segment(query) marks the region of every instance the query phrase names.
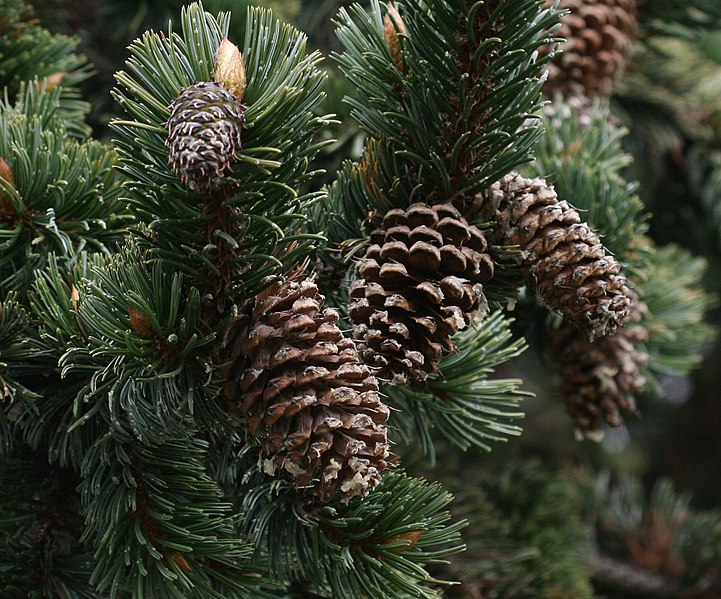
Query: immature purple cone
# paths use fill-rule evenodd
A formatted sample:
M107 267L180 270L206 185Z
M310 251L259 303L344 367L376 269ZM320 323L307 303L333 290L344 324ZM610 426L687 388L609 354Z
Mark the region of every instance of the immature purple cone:
M360 364L353 339L344 337L338 325L339 315L334 309L321 309L324 299L312 279L299 277L272 286L256 299L250 316L238 317L224 332L222 358L229 364L226 377L225 395L247 419L248 431L261 439L262 466L269 475L283 469L291 474L298 485L314 484L317 496L328 497L339 489L345 498L364 496L381 481L380 472L387 468L388 444L385 422L390 411L380 400L377 381L367 365Z
M166 124L168 131L166 145L169 149L169 162L173 171L181 177L182 181L192 189L202 192L209 192L221 182L225 172L237 159L236 153L241 147L241 130L243 123L243 107L238 98L224 87L212 82L200 82L184 88L170 106L171 114Z
M378 369L377 375L396 384L423 380L438 367L439 360L455 348L450 337L469 325L476 313L488 309L482 285L493 276L493 266L483 233L470 223L450 204L428 205L417 202L406 210L394 209L386 212L382 228L371 233L371 245L356 269L357 278L350 287L351 304L349 310L363 360Z
M526 284L548 308L559 312L592 340L613 333L630 314L631 293L622 274L620 263L606 251L599 237L581 218L578 212L565 201L559 201L553 188L542 179L527 179L512 172L482 194L481 218L496 221L494 238L499 244L519 246L522 251L523 274Z

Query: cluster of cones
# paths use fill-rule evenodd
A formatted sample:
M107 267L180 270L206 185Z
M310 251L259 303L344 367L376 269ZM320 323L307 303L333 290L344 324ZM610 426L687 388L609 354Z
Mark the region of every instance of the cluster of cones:
M418 204L386 211L379 228L371 233L369 248L356 265L351 287L349 312L354 328L353 339L344 337L338 325L338 313L323 307L324 300L312 278L301 272L271 286L226 328L220 358L227 365L225 395L237 411L246 416L249 432L261 441L261 465L269 474L285 470L300 485L311 485L324 498L340 491L346 498L369 493L388 464L388 443L385 424L389 411L378 394L378 383L418 385L437 369L441 358L454 350L452 336L488 310L483 286L495 275L488 243L520 248L525 285L550 309L561 312L569 326L554 333L554 351L567 371L563 378L572 417L581 431L598 430L601 420L618 425L619 410L634 411L633 395L644 385L638 371L644 356L634 355L634 343L644 340L641 327L620 328L629 317L638 321L642 310L620 272L622 268L572 206L556 197L554 190L543 181L510 174L475 199L481 212L466 216L450 203ZM188 186L207 193L220 183L238 148L243 117L239 96L228 91L222 83L200 83L183 90L173 105L169 125L170 164ZM548 88L571 94L605 92L627 59L630 36L635 26L632 3L627 0L588 2L564 0L561 6L572 10L560 34L572 39L565 54L552 65ZM474 222L494 222L493 228L483 232Z

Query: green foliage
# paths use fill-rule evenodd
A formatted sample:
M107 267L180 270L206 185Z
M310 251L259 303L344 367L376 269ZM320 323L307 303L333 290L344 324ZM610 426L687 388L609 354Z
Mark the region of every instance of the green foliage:
M78 512L79 499L74 487L77 483L77 476L72 471L49 468L43 454L27 453L0 457L0 495L0 578L3 584L3 597L9 599L43 599L51 597L71 597L81 599L100 599L100 595L87 583L94 559L77 540L81 519Z
M382 483L365 499L354 498L346 505L336 501L324 506L313 506L303 494L289 488L287 484L251 470L239 487L244 509L244 529L270 567L272 576L279 581L308 580L315 583L311 590L321 597L342 597L350 599L365 597L408 598L412 597L435 598L440 596L433 586L438 583L423 569L429 565L443 563L445 559L463 549L458 543L460 529L465 526L465 522L450 523L451 518L446 509L452 498L438 486L397 471L385 475Z
M219 487L205 472L206 444L190 435L168 433L156 443L140 444L134 440L131 429L124 423L116 422L105 436L98 439L85 457L82 470L84 480L80 487L86 526L83 539L93 542L97 563L90 580L102 592L114 596L121 591L130 592L133 597L185 597L242 598L263 597L262 582L250 574L259 574L257 563L251 567L249 547L243 545L234 533L231 504L223 501Z
M688 158L690 186L695 195L699 197L703 208L710 221L717 247L721 248L721 201L718 190L721 189L721 148L699 145L690 150Z
M26 81L37 86L45 77L62 75L59 99L61 111L68 113L68 132L81 137L89 134L89 128L80 120L76 121L70 117L79 111L87 111L88 104L79 100L78 84L89 77L90 70L85 57L74 53L80 40L62 35L55 35L38 25L37 21L31 18L33 9L23 0L3 0L3 14L0 18L0 87L5 89L4 95L12 99L23 94L22 89Z
M104 33L124 40L129 35L134 37L143 31L167 26L168 21L176 18L185 3L181 0L127 0L120 2L103 2L100 8L99 21L97 25L99 33ZM277 18L283 21L289 21L300 11L299 0L263 0L259 2L252 2L248 0L205 0L204 5L210 13L228 12L232 11L239 16L246 11L249 6L258 5L271 9ZM122 28L117 28L118 19L128 20L128 24Z
M721 8L715 0L638 0L639 23L643 30L672 32L680 27L711 28L721 26Z
M477 469L471 464L462 464L451 474L447 469L443 483L456 494L454 513L467 518L470 524L465 536L468 543L467 551L452 559L447 574L462 580L459 596L450 591L449 596L464 597L463 588L484 588L500 599L519 599L529 597L541 599L590 599L593 595L589 579L591 554L587 530L581 521L581 505L575 489L560 472L550 470L536 461L505 463L502 469Z
M648 304L649 351L654 373L684 372L694 365L708 330L701 320L710 300L699 288L703 264L674 247L655 251L640 237L645 229L635 188L619 176L626 162L619 129L605 122L603 108L595 107L588 127L576 113L545 124L554 131L540 141L541 73L546 60L535 52L550 39L558 14L541 0L407 0L398 7L409 33L400 35L402 64L395 64L384 37L382 4L340 11L337 33L345 51L338 58L353 115L369 137L323 191L317 191L316 158L333 167L359 137L357 128L345 128L337 145L329 136L319 52L306 52L306 37L262 9L250 9L239 42L247 74L241 151L222 185L205 195L188 189L169 165L166 127L170 105L184 87L211 79L215 50L231 28L229 15L210 16L199 3L183 10L179 26L165 34L147 33L134 42L114 94L127 116L113 123L119 153L86 138L86 106L72 94L88 72L71 39L48 34L13 0L0 20L0 85L11 80L0 106L0 154L13 171L14 184L3 182L0 230L0 575L3 597L156 598L431 598L454 595L451 578L482 585L498 597L589 598L587 541L574 492L557 472L505 463L502 471L478 467L476 455L465 459L462 483L442 472L461 496L455 513L471 519L470 552L459 558L463 521L451 516L451 495L440 486L392 469L366 499L319 501L312 491L261 471L257 449L246 444L242 422L220 392L224 364L217 364L217 334L269 283L313 257L332 302L343 309L350 259L360 251L383 210L417 201L473 206L473 195L539 154L531 172L552 176L561 196L582 209L612 251L633 266L639 293ZM519 433L520 380L491 378L495 368L526 349L500 311L455 338L458 348L420 388L385 388L397 438L431 456L482 447ZM719 517L707 512L678 529L678 550L702 589L716 585ZM634 100L660 105L674 76L704 104L711 100L716 82L685 77L679 62L664 72L643 71L655 92ZM100 31L118 14L129 15L131 29L166 17L178 1L103 4ZM716 59L714 39L695 30L702 20L686 10L681 43L669 47L687 62ZM500 268L486 291L493 304L518 294L512 268ZM651 501L678 521L688 510L664 491ZM674 134L709 136L714 124L705 112L701 123L685 122ZM37 80L58 70L67 71L60 89ZM635 510L605 538L638 526ZM514 263L510 248L491 248L495 260ZM665 0L658 10L681 15L681 3ZM648 39L663 29L641 14ZM669 61L662 46L648 40L645 49ZM288 15L297 13L301 2L275 3ZM229 0L207 0L212 11L230 6ZM331 2L303 4L326 15ZM310 10L298 17L306 24L319 17ZM669 108L683 120L681 101ZM703 531L712 531L713 543L702 543Z
M587 517L596 525L596 540L600 551L613 557L627 560L638 567L653 570L681 583L689 593L721 589L721 577L717 568L721 557L721 514L718 510L698 511L691 508L691 494L676 492L673 482L666 478L659 479L647 495L640 480L630 477L614 481L607 471L597 476L590 476L586 473L579 476Z
M438 197L445 201L470 197L530 158L530 151L539 134L537 124L527 122L540 105L540 77L545 59L537 60L533 52L547 40L548 32L558 18L552 9L542 10L542 2L535 0L512 1L500 0L481 5L460 0L438 1L427 6L416 0L407 0L402 17L409 34L400 36L403 66L395 65L384 39L381 6L376 0L367 14L358 4L349 11L340 10L338 36L346 51L338 59L343 72L358 88L358 96L348 99L354 109L352 114L370 136L382 140L404 168L397 170L400 181L394 189L380 189L393 205L406 206L411 202Z
M510 328L511 321L500 312L496 312L489 317L476 323L456 336L457 351L443 358L438 371L430 375L423 387L390 386L384 389L389 405L399 410L392 413L391 423L403 443L419 443L424 454L435 462L434 431L453 445L463 450L474 447L490 451L489 442L506 441L507 437L520 435L521 428L511 423L524 415L518 410L519 402L530 394L519 389L522 380L490 378L496 366L520 355L526 347L522 338L514 340Z
M95 141L79 141L69 138L63 113L60 109L60 90L39 90L28 84L15 104L0 101L0 154L13 171L15 186L2 182L4 192L9 198L8 216L0 221L0 289L26 293L34 276L34 271L44 266L48 252L53 251L62 256L69 257L86 248L91 251L107 252L123 238L129 217L119 199L120 189L118 176L113 168L117 158L113 150Z
M715 330L703 317L714 302L713 297L704 290L702 283L707 265L704 259L692 257L686 250L674 245L657 248L651 256L647 267L642 273L638 285L639 297L648 304L649 313L641 324L649 331L649 339L646 345L650 358L648 368L655 374L685 374L698 365L701 359L700 350L710 339Z
M560 199L567 201L580 211L584 220L594 229L602 233L604 246L623 261L628 259L637 237L646 231L642 203L637 195L637 184L625 181L620 171L630 163L632 157L623 151L620 140L626 132L614 124L606 106L595 104L589 109L578 109L558 101L546 108L544 119L546 133L535 146L535 160L525 169L530 175L543 177L554 186Z
M324 143L315 143L314 136L326 120L313 114L322 96L323 74L317 67L320 57L318 53L305 54L305 37L290 26L278 24L267 10L252 9L249 14L245 40L242 45L248 83L243 100L246 104L242 151L227 181L233 183L228 197L218 201L212 212L206 198L184 186L168 164L166 123L170 104L181 90L197 81L210 81L215 51L228 30L229 16L221 13L217 20L194 3L181 14L181 35L171 31L167 37L149 32L132 44L128 68L131 74L121 71L116 76L123 89L116 90L114 96L133 120L114 121L113 128L120 136L121 169L128 177L129 202L139 220L148 226L147 238L167 264L191 274L197 282L224 276L217 264L237 270L229 293L242 299L256 295L266 277L295 264L307 254L317 235L298 233L310 204L319 196L319 192L304 194L297 190L313 176L308 163Z
M30 315L16 299L16 294L10 292L0 304L0 407L0 453L8 451L12 445L11 421L13 412L17 412L19 406L37 398L36 394L31 391L16 379L22 375L25 368L30 346L30 340L34 336L30 320Z

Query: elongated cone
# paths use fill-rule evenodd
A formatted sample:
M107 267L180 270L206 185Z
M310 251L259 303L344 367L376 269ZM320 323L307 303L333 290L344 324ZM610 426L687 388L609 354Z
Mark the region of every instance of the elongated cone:
M528 179L512 172L483 193L482 218L497 221L493 236L501 244L519 246L522 251L523 272L526 285L551 309L559 312L592 340L613 333L630 314L631 293L622 274L620 263L605 250L598 235L582 222L579 213L565 201L559 201L553 188L540 178Z
M647 329L639 324L648 307L633 294L633 303L629 324L612 335L591 341L585 338L573 327L567 324L558 329L549 330L550 353L557 366L560 377L562 395L570 416L575 425L578 438L601 438L603 421L614 428L623 424L623 413L637 413L636 400L645 390L646 380L641 371L648 363L648 354L642 349L649 336Z
M355 325L355 334L363 360L378 369L377 375L394 383L421 381L437 368L439 360L455 348L450 337L470 324L476 314L488 310L482 285L493 275L493 263L486 251L487 245L483 233L476 227L468 223L451 204L431 205L417 203L405 210L395 208L386 213L382 228L371 233L371 245L356 268L357 279L351 284L349 313Z
M273 285L255 301L249 317L235 319L226 330L222 342L224 358L229 365L226 375L225 395L247 419L248 431L260 440L263 467L268 474L276 474L280 469L290 473L298 485L314 485L317 495L324 498L332 495L338 489L346 499L367 494L381 479L381 472L390 465L385 461L389 454L385 423L390 411L380 400L377 381L368 367L360 363L353 339L344 337L338 325L339 315L334 309L321 309L324 299L310 278L298 278Z

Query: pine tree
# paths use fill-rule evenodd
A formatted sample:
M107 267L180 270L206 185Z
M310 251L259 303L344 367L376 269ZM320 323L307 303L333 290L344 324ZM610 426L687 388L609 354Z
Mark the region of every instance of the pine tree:
M499 378L529 346L553 361L577 437L598 439L663 392L659 376L691 370L711 332L703 317L711 302L701 285L705 263L680 247L653 242L636 184L626 181L623 129L610 113L609 95L628 60L635 30L652 31L641 7L618 1L605 21L582 6L583 23L543 0L417 0L341 8L335 19L338 65L362 150L343 156L327 129L338 125L324 104L329 73L302 33L264 8L248 8L241 34L230 13L211 14L198 2L183 8L163 34L148 30L133 42L112 94L122 114L111 121L112 143L92 140L78 86L89 72L72 39L51 34L29 17L29 6L12 0L0 28L0 276L0 587L6 597L218 597L588 597L609 557L672 579L679 589L715 589L714 551L696 555L685 543L719 524L711 512L687 522L687 507L664 486L652 498L648 513L663 513L674 540L661 548L651 516L629 523L600 511L623 501L645 504L638 490L612 492L591 476L572 478L509 458L497 469L458 481L478 455L521 433L522 401L531 396L518 378ZM559 55L559 32L585 39L585 51L609 51L579 77L573 60L579 41ZM580 501L589 480L596 483L596 504ZM151 18L143 2L130 6L140 24ZM687 27L686 14L669 1L664 9Z

